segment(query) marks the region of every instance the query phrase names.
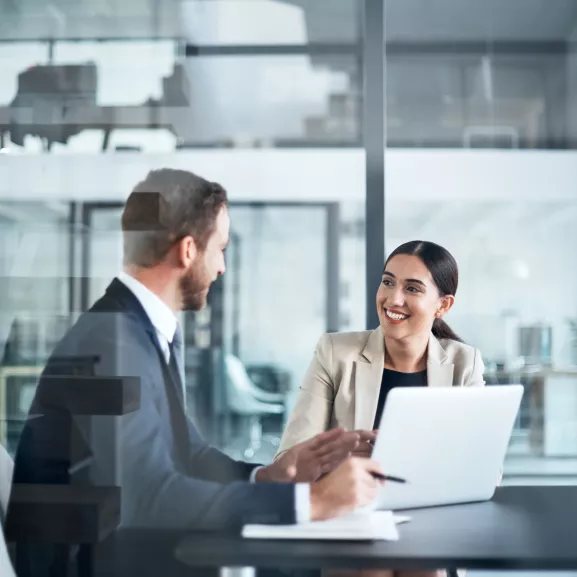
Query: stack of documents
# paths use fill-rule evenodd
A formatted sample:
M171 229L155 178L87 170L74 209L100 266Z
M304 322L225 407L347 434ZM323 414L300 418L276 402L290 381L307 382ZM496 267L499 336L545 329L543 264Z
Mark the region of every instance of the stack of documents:
M325 521L318 521L293 525L245 525L241 535L246 538L265 539L312 539L335 540L386 540L395 541L400 538L395 524L409 520L405 518L396 518L391 511L375 511L367 513L357 513Z

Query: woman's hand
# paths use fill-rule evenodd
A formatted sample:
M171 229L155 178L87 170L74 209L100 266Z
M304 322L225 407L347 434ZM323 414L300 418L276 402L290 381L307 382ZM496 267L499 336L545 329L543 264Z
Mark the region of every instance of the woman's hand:
M359 435L359 442L356 448L353 452L353 456L358 457L367 458L371 458L378 431L376 430L370 431L362 430L358 430L354 431Z

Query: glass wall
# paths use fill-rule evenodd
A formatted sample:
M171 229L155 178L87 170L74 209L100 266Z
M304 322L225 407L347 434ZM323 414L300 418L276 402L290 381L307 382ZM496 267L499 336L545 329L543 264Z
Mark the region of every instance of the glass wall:
M296 0L190 0L106 9L91 2L54 8L26 2L26 11L13 3L0 25L0 225L4 365L31 366L41 362L63 329L39 327L39 316L70 319L94 301L121 267L120 210L131 188L151 169L166 166L189 169L225 185L231 198L232 233L226 276L214 286L207 311L182 317L186 335L189 405L207 438L237 455L243 454L261 425L267 437L262 451L250 455L266 460L272 453L318 337L325 331L366 329L366 309L374 304L365 294L365 247L384 240L370 237L365 219L366 183L363 130L365 76L363 2L355 0ZM573 48L577 9L571 0L530 1L386 0L386 59L385 242L387 251L406 240L418 238L439 242L453 252L460 264L461 284L450 322L463 338L483 351L489 383L522 381L528 390L507 463L506 475L539 475L538 460L556 474L577 475L577 400L573 405L577 310L571 248L575 239L576 196L577 64ZM281 413L244 413L224 361L237 356L251 384L281 396ZM22 329L35 352L18 360L10 340L16 316L33 327Z
M34 392L37 377L53 348L69 326L70 313L69 254L70 250L68 205L61 202L32 202L0 201L0 355L0 440L12 454L15 450L23 420L27 413Z
M573 268L573 245L577 241L574 154L560 149L573 148L576 63L571 43L577 29L577 8L574 3L516 2L426 2L418 0L386 0L386 108L387 124L386 179L386 245L388 252L404 241L422 239L437 242L451 251L459 263L460 283L455 306L446 320L465 341L481 349L486 367L487 384L522 382L526 391L505 468L507 482L525 482L549 474L555 482L565 482L577 473L577 355L575 326L577 277Z
M2 241L12 235L10 226L38 230L48 226L55 236L42 243L39 254L49 251L40 268L55 281L37 283L36 248L21 248L22 262L28 263L28 289L19 293L11 281L2 290L11 299L18 299L24 317L42 305L45 312L72 320L100 296L123 263L119 213L130 190L151 169L165 166L188 169L222 183L230 193L232 226L226 274L212 289L206 311L181 315L185 333L188 407L206 438L233 454L267 461L275 451L285 419L319 337L326 331L361 328L365 317L364 192L361 109L363 99L361 5L353 0L342 1L328 14L322 1L218 0L213 2L193 1L101 11L97 6L61 6L55 11L39 6L9 12L11 26L0 25L0 198L7 207L17 198L19 210L2 230ZM276 406L250 410L252 399L244 399L239 374L254 386L277 396ZM42 351L25 365L41 363L62 331L30 328ZM42 16L53 33L39 34Z

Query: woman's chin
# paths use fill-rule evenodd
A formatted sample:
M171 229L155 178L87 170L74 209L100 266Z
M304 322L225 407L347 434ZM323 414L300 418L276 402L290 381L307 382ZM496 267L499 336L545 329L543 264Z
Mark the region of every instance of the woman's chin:
M408 333L407 332L406 328L401 325L397 325L391 324L386 321L381 322L381 329L384 335L384 336L394 338L399 338Z

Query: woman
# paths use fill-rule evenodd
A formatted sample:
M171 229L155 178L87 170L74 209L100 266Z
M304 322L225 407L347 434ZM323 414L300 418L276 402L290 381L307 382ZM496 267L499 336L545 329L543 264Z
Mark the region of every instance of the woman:
M397 386L484 386L483 373L484 367L479 351L463 343L442 319L453 306L458 283L458 268L455 260L447 250L431 242L413 241L399 246L387 259L376 298L380 327L372 331L326 334L322 336L300 389L297 400L281 442L279 453L321 432L334 427L362 430L377 429L388 391Z
M380 327L372 331L326 334L320 339L313 359L301 386L296 403L283 436L277 457L291 447L333 427L366 431L377 430L388 392L396 386L482 386L484 366L479 351L463 343L443 320L454 304L458 283L458 268L455 260L445 248L431 242L413 241L399 246L387 259L376 298ZM371 443L366 442L357 449L360 455L370 455Z

